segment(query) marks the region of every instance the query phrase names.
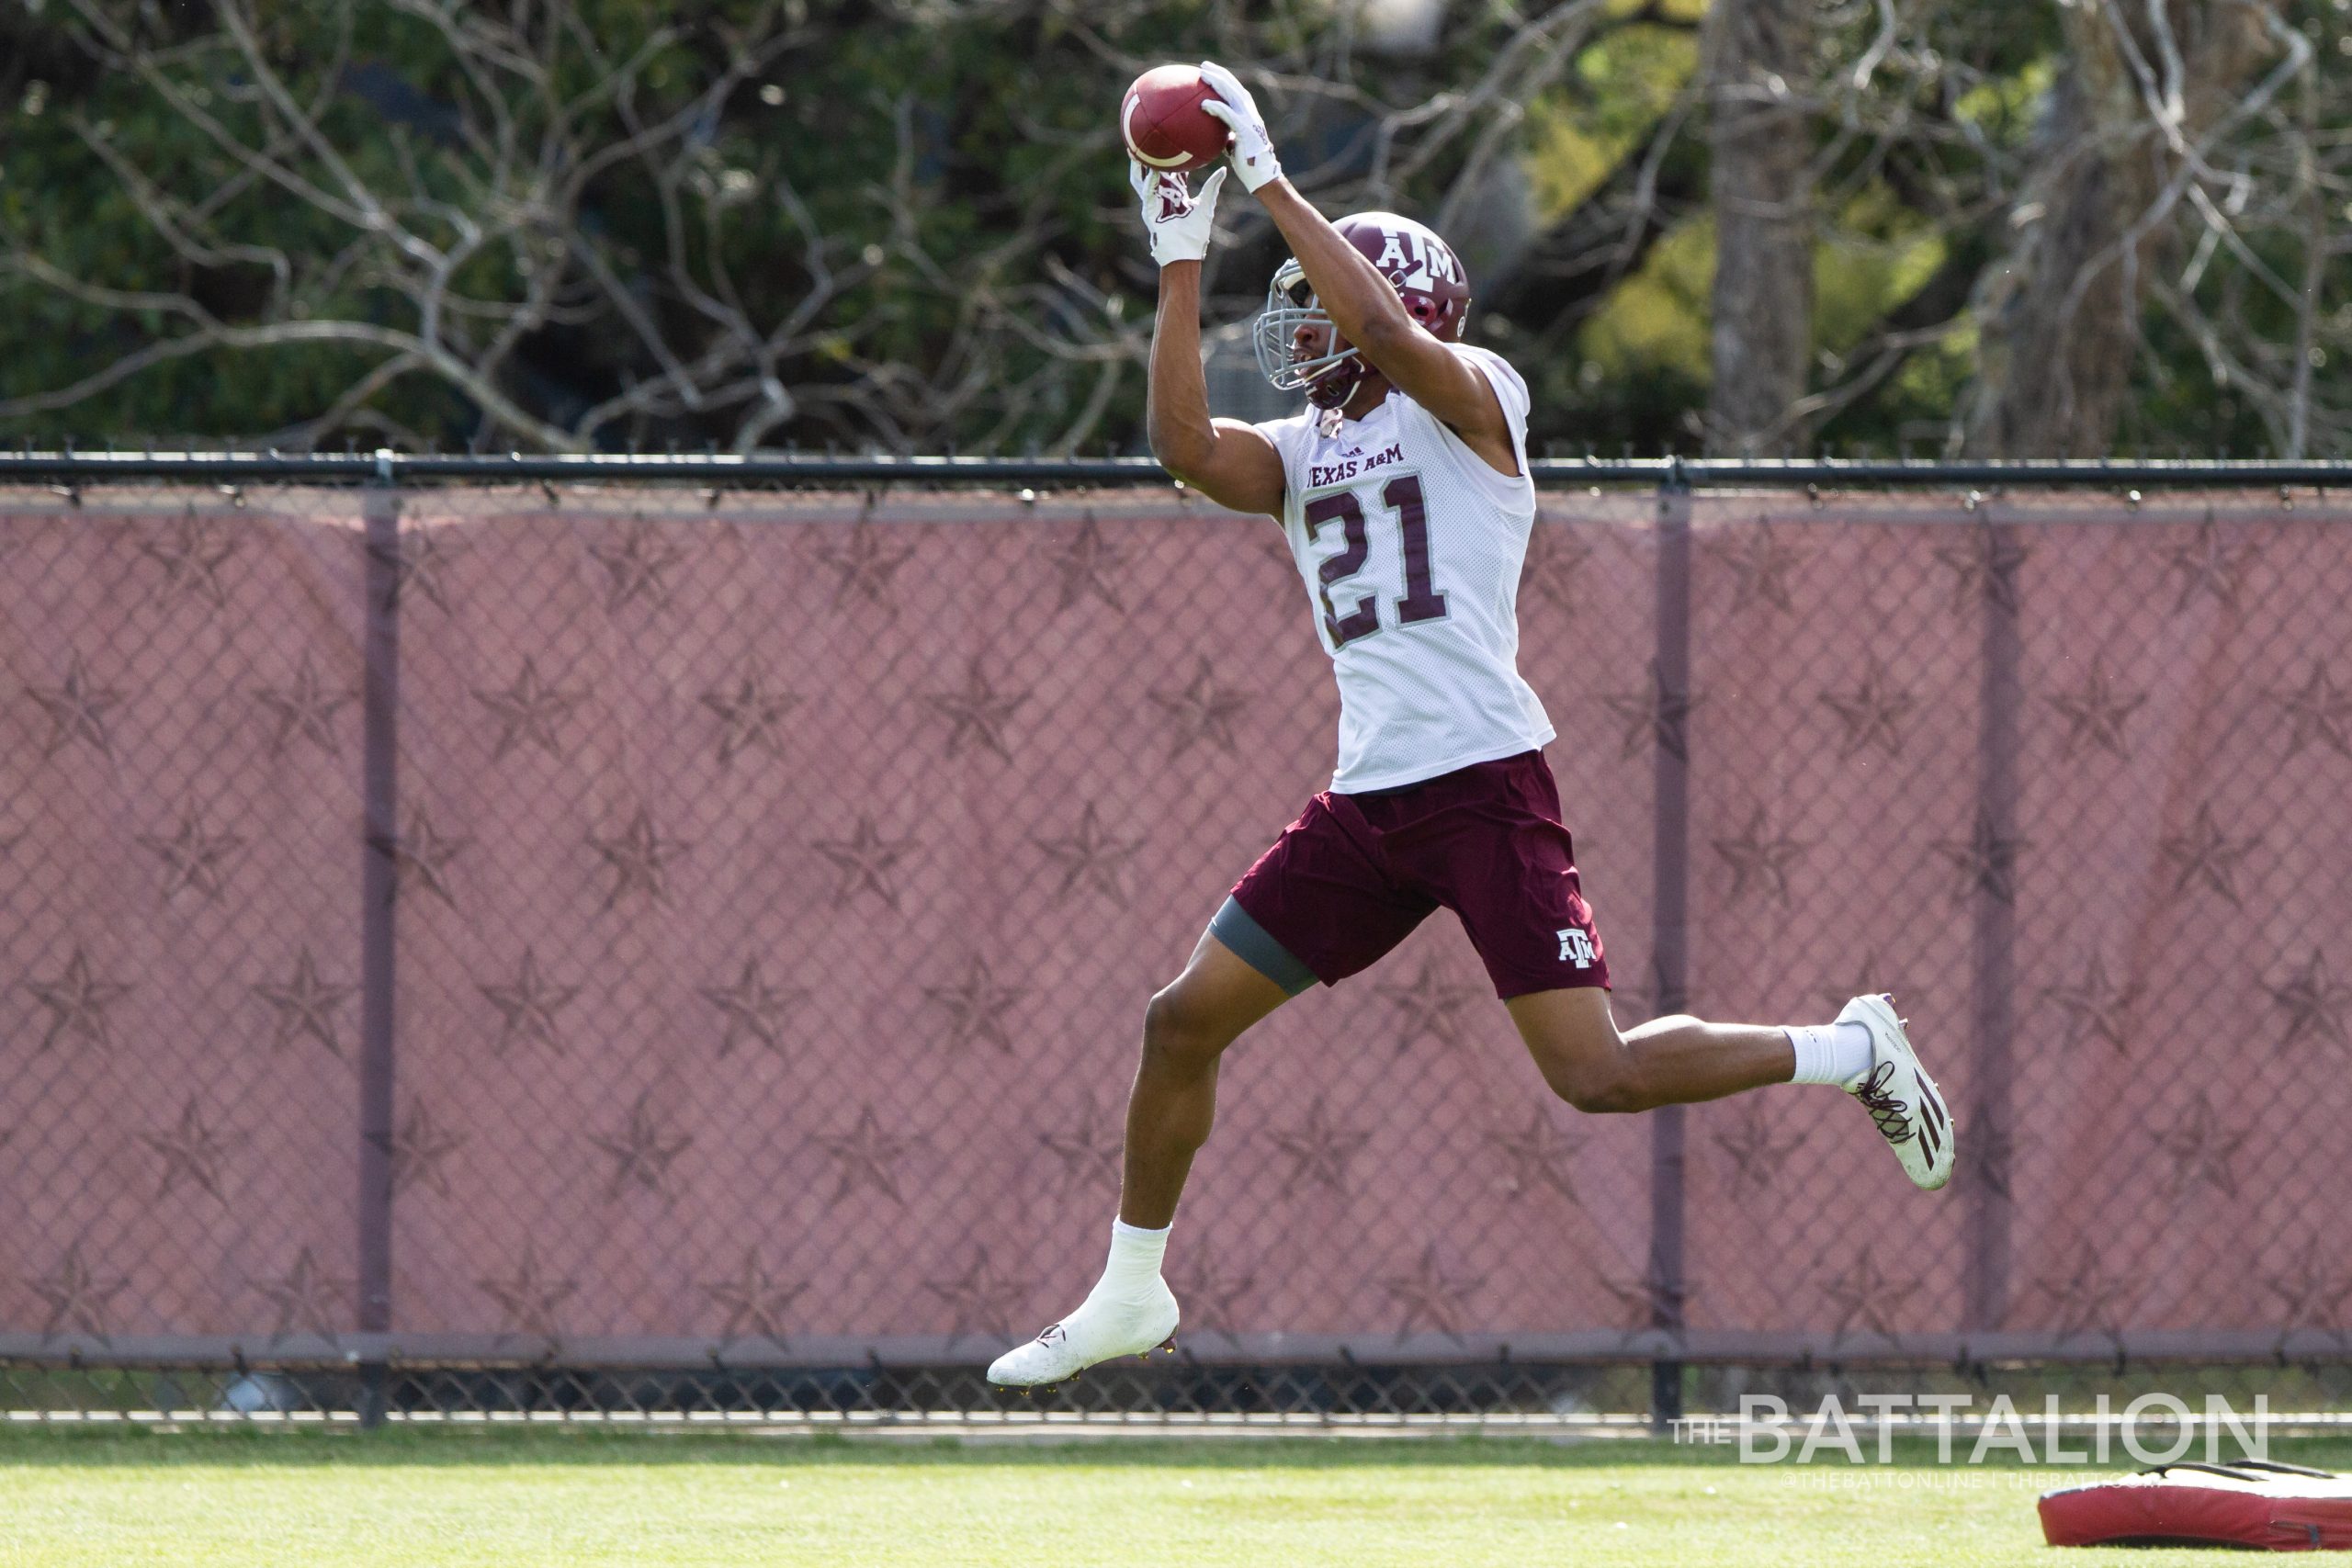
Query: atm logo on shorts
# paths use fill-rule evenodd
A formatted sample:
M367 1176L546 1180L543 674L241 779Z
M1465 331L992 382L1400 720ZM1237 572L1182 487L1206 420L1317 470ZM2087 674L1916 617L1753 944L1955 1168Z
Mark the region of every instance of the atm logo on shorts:
M1558 958L1561 962L1572 962L1577 968L1587 969L1590 967L1596 955L1589 935L1581 928L1572 927L1559 930L1556 933L1560 945Z

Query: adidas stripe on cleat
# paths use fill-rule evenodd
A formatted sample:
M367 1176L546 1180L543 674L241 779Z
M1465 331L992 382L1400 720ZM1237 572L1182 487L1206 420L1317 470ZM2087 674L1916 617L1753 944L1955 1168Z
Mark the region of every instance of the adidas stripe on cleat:
M1913 1183L1926 1190L1940 1189L1950 1181L1954 1167L1955 1130L1940 1090L1920 1065L1889 995L1854 997L1839 1013L1838 1022L1859 1022L1871 1032L1873 1064L1848 1090L1865 1107Z

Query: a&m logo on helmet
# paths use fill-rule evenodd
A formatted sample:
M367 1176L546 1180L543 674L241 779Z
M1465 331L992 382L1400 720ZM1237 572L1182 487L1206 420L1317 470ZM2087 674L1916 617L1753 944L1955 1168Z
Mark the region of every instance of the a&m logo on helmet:
M1361 214L1358 219L1380 229L1382 246L1374 259L1375 265L1401 288L1433 290L1442 286L1466 287L1466 276L1456 255L1442 238L1415 221L1389 213Z

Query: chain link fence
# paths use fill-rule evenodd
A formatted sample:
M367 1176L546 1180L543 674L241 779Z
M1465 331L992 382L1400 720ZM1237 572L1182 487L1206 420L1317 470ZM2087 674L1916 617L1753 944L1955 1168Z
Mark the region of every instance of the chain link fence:
M1719 1408L1748 1388L1856 1387L1898 1376L2077 1397L2181 1380L2311 1410L2351 1404L2352 1009L2352 511L2318 491L1834 494L1548 489L1521 590L1522 665L1562 733L1551 751L1628 1023L1664 1011L1819 1022L1859 989L1894 989L1959 1117L1962 1174L1933 1197L1905 1187L1861 1111L1827 1089L1776 1089L1636 1118L1587 1119L1549 1100L1453 920L1435 919L1373 974L1294 1001L1238 1044L1169 1260L1187 1315L1180 1351L1031 1398L989 1390L977 1369L1082 1295L1100 1262L1139 1017L1236 877L1329 775L1337 699L1277 531L1159 491L1034 495L560 486L190 489L0 491L0 1020L1 1404L19 1411L956 1419L1510 1421Z

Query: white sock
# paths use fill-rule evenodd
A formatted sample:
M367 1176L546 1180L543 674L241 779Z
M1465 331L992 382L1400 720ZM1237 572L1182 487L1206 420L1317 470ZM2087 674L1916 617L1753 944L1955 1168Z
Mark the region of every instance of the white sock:
M1159 1276L1171 1226L1156 1229L1139 1228L1114 1219L1111 1247L1105 1269L1092 1294L1132 1298L1140 1295Z
M1849 1021L1815 1026L1782 1026L1794 1049L1796 1064L1792 1083L1847 1085L1867 1073L1874 1063L1871 1033L1862 1023Z

